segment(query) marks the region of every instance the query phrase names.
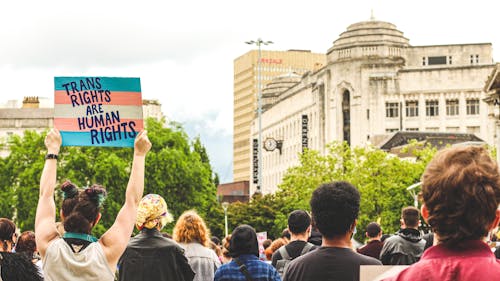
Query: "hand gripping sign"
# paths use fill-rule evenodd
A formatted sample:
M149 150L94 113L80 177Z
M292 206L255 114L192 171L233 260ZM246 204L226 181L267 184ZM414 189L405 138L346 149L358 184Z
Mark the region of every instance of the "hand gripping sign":
M121 147L133 147L136 134L143 129L142 100L140 78L102 77L55 77L54 116L54 125L61 133L63 146L98 146Z

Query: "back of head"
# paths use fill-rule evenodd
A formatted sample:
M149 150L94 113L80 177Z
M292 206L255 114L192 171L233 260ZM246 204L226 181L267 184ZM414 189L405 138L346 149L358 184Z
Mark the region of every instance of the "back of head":
M416 207L410 206L402 209L401 216L402 220L403 220L406 227L409 228L417 228L419 224L420 214L419 210Z
M281 238L289 240L291 239L291 235L289 230L288 229L284 229L282 232Z
M459 246L461 241L480 239L487 236L490 226L494 220L500 199L500 177L497 164L489 155L486 149L479 147L455 147L440 151L427 166L422 178L422 197L428 212L428 222L439 238L439 242L447 246Z
M350 183L341 181L321 185L313 193L310 202L313 220L315 225L323 236L327 238L332 238L335 236L346 234L350 229L354 221L358 217L360 200L360 195L357 189Z
M19 253L25 253L29 255L27 256L32 256L36 251L36 247L35 234L33 231L26 231L22 233L21 234L17 240L16 248L16 252Z
M137 229L141 230L144 228L150 229L157 228L160 230L167 224L173 221L172 215L168 212L167 205L165 201L160 195L154 194L148 194L141 199L138 207L136 221L136 225Z
M229 255L232 257L238 257L241 255L249 254L254 255L258 257L259 256L259 252L257 236L255 230L251 226L247 225L241 225L236 227L232 233L231 236L229 248Z
M11 249L9 248L12 243L12 238L16 230L16 226L15 225L10 219L4 218L0 218L0 241L3 247L1 249L0 247L0 251L10 251ZM10 240L10 244L6 243Z
M303 233L307 230L311 223L311 220L309 215L306 211L302 210L295 210L290 213L288 217L288 228L291 233L295 234L299 234Z
M372 222L367 225L366 230L368 237L373 238L377 237L381 232L381 228L379 224L375 222Z
M16 230L16 226L15 225L10 219L4 218L0 218L0 241L11 241L12 237Z
M64 221L63 222L65 231L69 232L90 234L91 231L98 217L107 194L103 186L95 184L83 190L79 190L74 184L69 181L67 181L62 184L61 189L63 192L62 213L64 217Z
M210 246L209 245L210 237L210 233L208 229L205 224L204 220L193 210L190 210L183 213L178 219L173 231L173 237L175 241L182 243L188 243L197 242L201 244L206 247Z

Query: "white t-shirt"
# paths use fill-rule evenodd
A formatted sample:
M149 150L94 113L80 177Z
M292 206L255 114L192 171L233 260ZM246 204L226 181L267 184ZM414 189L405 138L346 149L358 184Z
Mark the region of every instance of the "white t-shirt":
M61 281L65 280L80 281L114 281L114 275L109 267L101 245L97 242L92 243L78 253L74 253L70 246L61 237L50 242L43 260L43 268L44 276L46 281Z

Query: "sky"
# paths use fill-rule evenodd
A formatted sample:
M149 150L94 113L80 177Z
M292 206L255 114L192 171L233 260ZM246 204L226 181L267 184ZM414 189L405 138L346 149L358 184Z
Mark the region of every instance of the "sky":
M470 43L493 43L494 61L500 61L500 33L498 27L498 13L500 1L427 1L375 1L263 0L241 1L237 0L133 1L124 0L50 1L0 1L0 80L3 92L0 96L0 103L29 96L52 98L54 90L53 76L109 76L140 77L143 99L158 99L167 118L182 123L191 138L199 136L208 150L212 165L223 183L232 181L233 73L233 60L253 48L243 42L260 38L275 42L265 48L271 50L303 49L324 54L342 32L351 24L369 19L372 11L376 20L391 22L407 37L413 46Z

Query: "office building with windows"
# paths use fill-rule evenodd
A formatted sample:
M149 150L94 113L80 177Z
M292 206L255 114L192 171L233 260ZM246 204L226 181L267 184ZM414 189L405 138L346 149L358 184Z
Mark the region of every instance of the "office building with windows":
M298 164L298 155L304 147L326 153L326 145L333 141L345 141L352 146L378 145L396 131L465 133L473 134L490 144L495 143L495 125L488 117L488 104L484 101L486 94L483 89L488 76L495 67L492 56L492 45L487 43L417 46L410 45L409 39L391 23L373 20L352 24L335 40L327 52L327 61L325 67L300 75L290 74L273 79L263 90L264 111L262 115L262 137L264 145L262 169L263 182L262 193L274 192L288 168ZM251 136L256 140L258 133L258 123L256 118L252 121ZM251 159L248 160L249 173L252 172ZM250 193L255 192L255 183L250 186Z

